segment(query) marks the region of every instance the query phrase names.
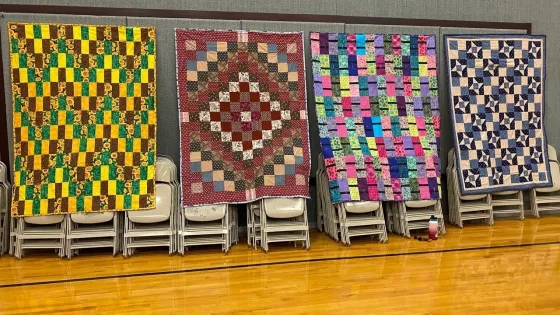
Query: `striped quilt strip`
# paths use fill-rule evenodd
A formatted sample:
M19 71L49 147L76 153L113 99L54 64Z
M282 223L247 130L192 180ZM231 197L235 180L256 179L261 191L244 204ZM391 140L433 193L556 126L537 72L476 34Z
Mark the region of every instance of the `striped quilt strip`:
M155 32L154 28L136 27L23 23L10 23L9 34L13 104L14 152L14 190L12 206L12 216L33 216L71 213L150 209L155 207L156 112L155 57Z
M329 180L331 201L335 204L339 202L377 200L390 201L440 199L439 145L440 125L436 60L436 35L405 35L322 33L311 33L311 43L315 100L322 152Z

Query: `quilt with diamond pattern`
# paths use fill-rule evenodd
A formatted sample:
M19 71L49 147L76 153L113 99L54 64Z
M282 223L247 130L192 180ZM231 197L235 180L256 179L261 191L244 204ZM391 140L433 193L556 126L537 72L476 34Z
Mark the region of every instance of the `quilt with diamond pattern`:
M156 110L155 105L155 32L154 28L132 27L11 23L9 27L13 105L14 147L14 188L12 211L13 216L29 216L67 213L149 209L155 207Z
M445 39L450 96L451 116L453 120L457 167L460 189L463 194L489 193L507 190L518 190L536 187L551 186L544 122L545 36L523 35L447 35Z
M253 201L265 197L308 197L309 148L302 33L277 33L241 31L186 30L176 29L177 71L181 141L182 206L188 206L219 203L241 203Z
M440 128L436 60L436 35L406 35L319 33L311 33L311 42L315 99L322 152L329 179L331 202L376 200L391 201L433 199L440 199L440 176L438 152Z

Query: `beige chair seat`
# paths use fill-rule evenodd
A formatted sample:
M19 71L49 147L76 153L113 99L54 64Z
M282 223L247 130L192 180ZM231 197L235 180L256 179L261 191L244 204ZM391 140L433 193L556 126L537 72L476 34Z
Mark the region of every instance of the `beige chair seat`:
M492 193L492 194L497 195L508 195L515 194L519 191L515 191L515 190L513 191L504 191Z
M173 197L172 186L164 183L157 183L156 186L156 208L149 210L142 210L128 211L128 216L129 220L135 223L153 223L162 222L168 220L171 214L172 203Z
M114 216L115 212L103 212L101 213L87 213L71 214L70 218L74 222L80 224L97 224L107 222L112 220Z
M61 223L64 219L64 215L58 215L39 216L31 217L25 217L24 220L27 223L41 225L45 225L56 224Z
M303 214L305 207L304 202L306 201L302 198L273 198L269 199L264 199L264 206L266 213L268 217L281 219L286 218L290 218L297 217Z
M346 209L347 212L354 213L365 213L375 211L380 208L380 202L378 201L364 201L362 202L346 202L344 205Z
M191 207L186 207L184 211L185 211L185 215L186 219L190 221L203 222L213 221L222 219L225 216L227 204L219 204L215 205L210 205Z
M487 197L487 194L476 194L472 195L461 195L458 197L462 200L469 201L483 199Z
M555 192L559 190L560 190L560 167L558 163L556 162L551 162L549 163L553 186L551 187L546 187L538 188L534 189L538 192L545 193Z
M420 200L416 201L406 201L405 204L407 207L414 208L420 208L429 207L435 205L437 202L437 200Z

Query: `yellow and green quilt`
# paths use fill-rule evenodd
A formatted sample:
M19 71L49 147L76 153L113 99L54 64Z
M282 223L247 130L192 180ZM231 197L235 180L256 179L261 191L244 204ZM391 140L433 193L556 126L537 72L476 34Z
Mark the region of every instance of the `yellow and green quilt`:
M14 188L12 211L13 216L30 216L69 213L148 209L155 207L156 111L155 56L155 28L135 27L10 23L9 28L13 106L14 148Z

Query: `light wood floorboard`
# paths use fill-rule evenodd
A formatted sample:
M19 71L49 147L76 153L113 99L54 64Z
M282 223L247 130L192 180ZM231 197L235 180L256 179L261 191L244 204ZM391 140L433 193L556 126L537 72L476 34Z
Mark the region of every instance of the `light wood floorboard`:
M312 248L308 251L287 246L272 246L268 254L250 249L242 242L226 256L217 248L195 249L184 257L167 255L162 252L141 252L130 259L113 257L106 253L86 252L70 261L58 258L49 252L33 253L21 260L6 256L0 257L0 314L41 314L62 312L67 314L166 313L205 314L296 314L300 313L333 314L464 314L560 314L560 217L544 217L539 220L528 218L524 221L498 220L494 226L474 225L460 229L449 226L447 235L434 242L421 242L391 235L387 245L360 239L350 247L345 247L320 233L313 233ZM239 268L79 281L70 281L79 278L131 275L149 272L169 272L211 267L237 266L291 261L300 262L274 265L261 265ZM392 256L316 261L322 259L391 254ZM1 287L7 285L31 283L39 281L64 281L50 284ZM538 244L533 246L510 246L523 244ZM426 251L433 253L412 254ZM456 251L465 248L477 249Z

